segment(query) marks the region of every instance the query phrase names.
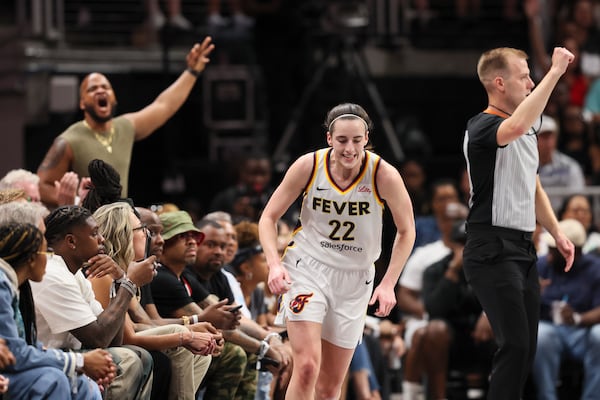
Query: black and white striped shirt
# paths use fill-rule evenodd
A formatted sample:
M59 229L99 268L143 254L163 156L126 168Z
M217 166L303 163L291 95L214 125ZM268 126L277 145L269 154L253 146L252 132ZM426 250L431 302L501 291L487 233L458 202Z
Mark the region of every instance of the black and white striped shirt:
M530 232L534 232L536 223L535 208L536 177L539 163L537 136L533 134L525 134L503 147L497 144L497 130L503 118L495 114L481 113L468 120L463 145L463 149L468 171L471 189L469 205L470 212L467 220L469 224L489 225L515 229Z

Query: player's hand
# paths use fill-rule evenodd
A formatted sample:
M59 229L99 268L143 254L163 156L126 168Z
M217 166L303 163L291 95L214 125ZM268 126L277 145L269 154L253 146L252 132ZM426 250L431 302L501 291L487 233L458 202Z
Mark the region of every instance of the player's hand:
M379 317L386 317L393 309L396 304L396 298L393 287L389 287L381 284L375 289L368 305L372 305L378 302L378 306L376 312L375 310L375 315Z
M280 264L275 264L277 265L270 266L269 270L268 283L269 288L271 291L271 293L277 295L282 294L288 291L292 282L290 278L286 269Z

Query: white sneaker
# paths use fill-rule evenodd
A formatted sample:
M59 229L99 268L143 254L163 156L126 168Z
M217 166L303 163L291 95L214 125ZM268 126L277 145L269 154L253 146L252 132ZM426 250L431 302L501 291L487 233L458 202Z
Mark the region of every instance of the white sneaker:
M149 15L148 21L149 19L149 25L153 28L157 30L162 28L164 25L166 21L165 16L160 12L159 12Z
M213 13L208 16L207 21L208 26L213 27L223 27L228 25L228 20L219 14L217 13Z
M169 21L170 25L171 25L182 30L189 31L193 29L193 27L192 23L181 14L178 14L171 17L170 17Z

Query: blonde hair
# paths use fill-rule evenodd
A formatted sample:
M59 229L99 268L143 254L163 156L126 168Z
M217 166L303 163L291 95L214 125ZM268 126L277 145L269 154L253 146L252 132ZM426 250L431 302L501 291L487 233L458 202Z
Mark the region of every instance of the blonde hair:
M105 239L104 246L107 254L122 268L126 270L130 262L134 260L133 233L133 227L130 220L130 213L133 213L133 209L128 203L122 202L117 202L102 206L95 211L93 215L97 222L99 227L99 231Z
M508 60L510 56L513 56L527 60L529 56L523 51L518 49L506 47L502 47L489 50L483 53L480 57L477 66L477 73L480 80L484 87L492 81L494 77L499 75L505 77L509 72Z

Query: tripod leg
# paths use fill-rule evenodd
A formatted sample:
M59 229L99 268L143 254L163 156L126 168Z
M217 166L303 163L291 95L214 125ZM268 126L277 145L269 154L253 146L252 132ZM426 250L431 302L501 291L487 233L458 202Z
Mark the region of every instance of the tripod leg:
M278 143L273 155L273 160L276 162L289 162L289 156L285 153L291 139L295 133L299 123L305 112L308 103L314 94L317 88L321 83L324 75L331 61L331 54L318 68L302 94L299 102L294 110L291 118L287 124L280 140Z
M384 132L389 143L395 159L397 161L402 161L405 156L399 141L397 137L390 118L377 88L371 78L368 70L364 61L356 49L352 48L349 52L350 58L354 65L361 81L365 88L382 122Z

